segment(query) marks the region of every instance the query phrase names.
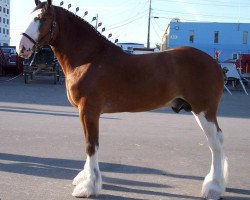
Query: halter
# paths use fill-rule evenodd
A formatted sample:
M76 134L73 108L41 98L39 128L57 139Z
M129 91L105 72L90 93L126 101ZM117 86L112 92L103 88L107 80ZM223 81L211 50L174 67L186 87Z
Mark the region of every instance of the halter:
M48 34L46 34L36 41L31 37L27 34L26 33L22 33L20 34L24 36L31 41L34 45L32 48L32 51L37 52L41 49L42 45L40 44L49 36L50 36L50 40L49 43L53 42L53 41L55 38L55 31L57 23L56 22L55 17L55 13L53 8L53 16L52 23L50 29L47 33Z

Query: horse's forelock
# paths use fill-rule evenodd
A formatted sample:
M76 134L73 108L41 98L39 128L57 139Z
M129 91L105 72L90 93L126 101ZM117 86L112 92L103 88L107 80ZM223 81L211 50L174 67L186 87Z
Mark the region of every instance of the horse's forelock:
M47 2L43 2L39 4L38 5L32 12L33 12L39 9L45 8L45 6Z

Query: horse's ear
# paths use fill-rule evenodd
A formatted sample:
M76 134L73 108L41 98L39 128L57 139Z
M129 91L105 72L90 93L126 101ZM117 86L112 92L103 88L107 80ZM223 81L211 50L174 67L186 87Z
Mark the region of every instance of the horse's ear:
M52 0L47 0L47 3L50 7L52 4Z
M39 0L35 0L36 7L37 6L42 2Z

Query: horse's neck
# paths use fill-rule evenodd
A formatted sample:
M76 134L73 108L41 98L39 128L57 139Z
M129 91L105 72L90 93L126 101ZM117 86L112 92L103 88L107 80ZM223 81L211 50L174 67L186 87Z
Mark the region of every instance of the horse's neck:
M107 41L103 38L90 26L71 14L59 8L56 10L57 14L56 14L58 30L57 34L56 39L52 47L53 50L59 62L62 67L65 74L69 73L71 71L76 67L92 62L97 56L101 52L103 52L103 48L107 47Z

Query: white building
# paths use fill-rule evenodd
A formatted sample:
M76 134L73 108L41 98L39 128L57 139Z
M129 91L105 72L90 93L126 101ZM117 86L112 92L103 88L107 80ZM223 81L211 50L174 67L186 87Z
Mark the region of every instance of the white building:
M144 44L136 43L117 43L117 46L121 47L123 50L124 51L131 54L145 54L157 52L160 50L153 48L145 48Z
M10 0L0 0L0 46L8 46L10 43Z
M127 42L129 43L124 42L126 43L117 43L117 46L121 47L125 52L133 54L133 49L136 48L145 48L144 44L137 43L133 43Z

